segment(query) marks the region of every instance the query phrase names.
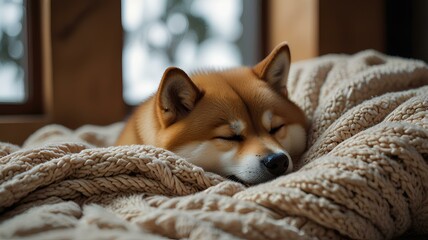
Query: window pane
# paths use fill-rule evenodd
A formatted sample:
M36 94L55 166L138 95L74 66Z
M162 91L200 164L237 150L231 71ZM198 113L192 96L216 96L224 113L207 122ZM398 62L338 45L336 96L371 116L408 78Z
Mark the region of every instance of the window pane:
M126 102L133 105L138 103L155 92L164 71L169 66L178 66L188 73L203 68L220 68L237 66L249 62L243 58L243 47L249 44L242 44L244 28L242 21L244 0L190 0L186 1L166 0L122 0L122 21L125 34L125 44L123 52L124 96ZM250 48L245 51L252 51Z
M21 103L25 102L26 98L24 66L24 23L24 5L23 0L0 0L0 102L7 103Z

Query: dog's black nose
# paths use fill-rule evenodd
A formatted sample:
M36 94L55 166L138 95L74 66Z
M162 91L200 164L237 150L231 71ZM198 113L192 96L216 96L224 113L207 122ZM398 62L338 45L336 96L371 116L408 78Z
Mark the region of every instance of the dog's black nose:
M275 154L270 154L264 158L262 160L263 165L266 166L267 170L272 174L276 176L282 175L286 170L288 168L289 162L289 158L283 153L273 153Z

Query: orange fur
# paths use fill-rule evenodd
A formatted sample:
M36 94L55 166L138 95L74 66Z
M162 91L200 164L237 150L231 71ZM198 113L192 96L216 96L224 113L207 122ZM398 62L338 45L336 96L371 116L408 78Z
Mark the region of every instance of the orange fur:
M118 145L137 144L145 144L157 146L173 151L206 170L218 173L248 183L257 183L269 180L291 170L292 163L284 163L290 155L294 158L302 153L305 147L306 135L306 119L301 109L287 98L286 84L290 62L290 53L287 43L282 43L267 57L254 67L242 67L221 71L203 72L190 76L177 68L168 68L165 72L156 95L141 104L135 111L127 123L117 142ZM286 169L276 169L276 163L287 164Z

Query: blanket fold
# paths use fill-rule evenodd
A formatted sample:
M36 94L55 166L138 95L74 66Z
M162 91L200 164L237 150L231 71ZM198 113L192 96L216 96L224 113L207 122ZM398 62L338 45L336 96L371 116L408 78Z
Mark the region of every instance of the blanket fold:
M123 125L119 123L107 127L86 126L73 131L58 125L47 126L34 133L22 147L0 142L0 238L45 239L143 238L158 239L172 238L209 239L343 239L392 239L408 234L428 234L428 67L424 62L388 56L369 50L353 55L329 55L292 64L288 85L289 96L304 110L311 124L307 150L298 162L296 172L266 183L251 187L227 180L191 164L171 152L150 146L111 146Z

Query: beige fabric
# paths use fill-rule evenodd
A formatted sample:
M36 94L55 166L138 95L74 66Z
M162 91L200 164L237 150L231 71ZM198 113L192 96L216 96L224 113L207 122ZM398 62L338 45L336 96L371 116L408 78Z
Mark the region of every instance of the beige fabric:
M123 239L148 238L233 239L294 239L317 238L391 239L408 232L428 235L428 67L422 62L385 56L373 51L365 51L352 56L332 55L293 64L288 85L291 98L303 108L311 122L308 149L300 161L300 170L267 183L251 187L228 181L216 175L208 173L167 151L148 146L132 146L110 147L121 128L120 124L104 127L89 126L73 131L57 125L48 126L33 134L21 148L7 143L0 144L0 238L57 239L92 239L96 238Z

